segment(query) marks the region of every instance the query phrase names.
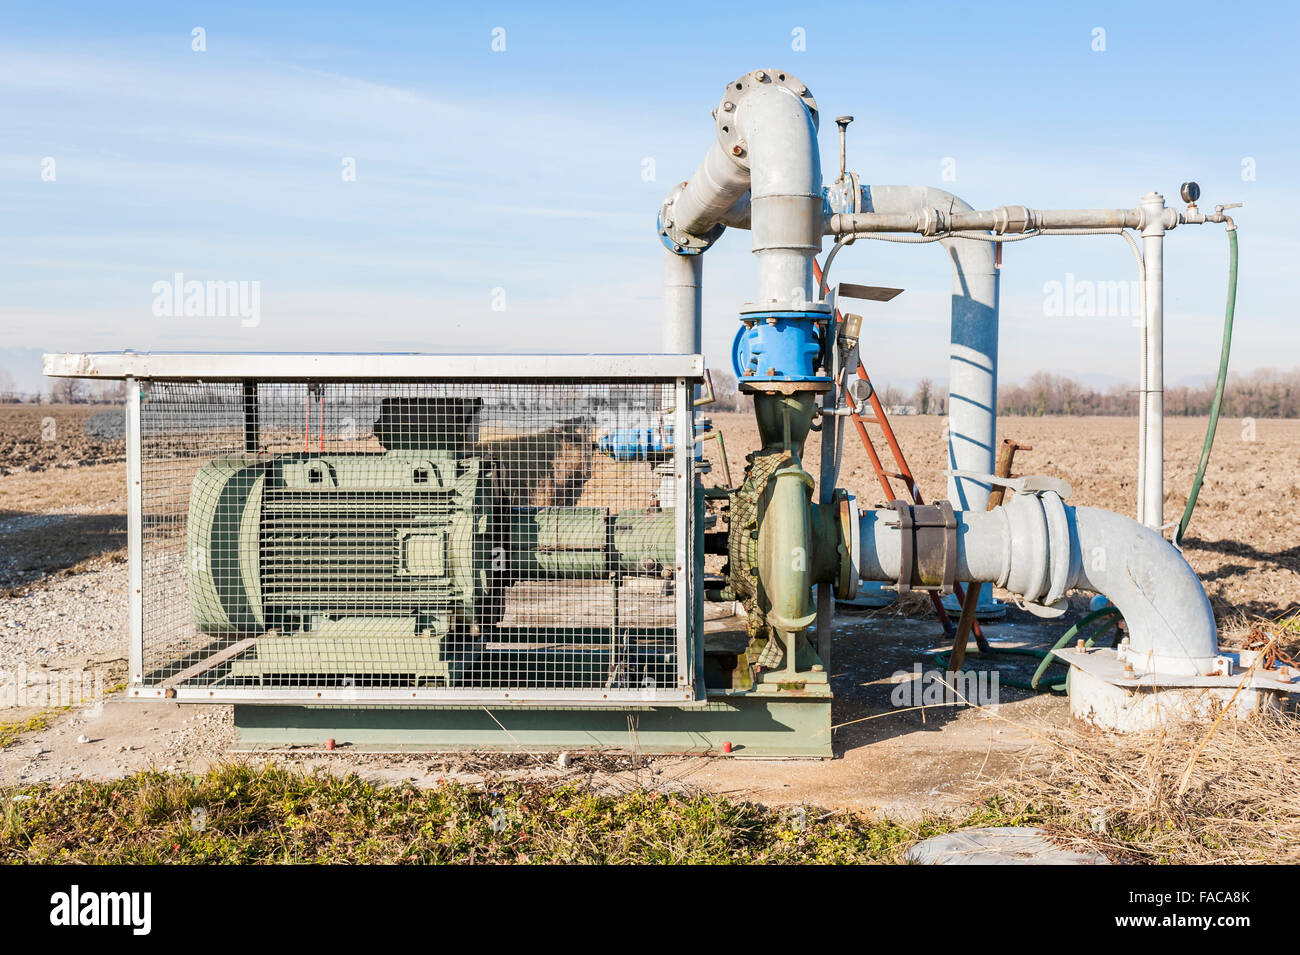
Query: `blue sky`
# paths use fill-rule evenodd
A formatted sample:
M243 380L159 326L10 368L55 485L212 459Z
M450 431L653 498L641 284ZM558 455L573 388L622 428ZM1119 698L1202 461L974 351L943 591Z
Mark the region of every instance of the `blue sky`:
M1154 188L1175 204L1180 181L1199 180L1204 205L1244 200L1235 369L1300 366L1300 322L1295 322L1297 238L1286 222L1298 215L1295 104L1300 16L1289 4L698 4L671 14L663 5L401 4L63 4L4 4L0 15L0 365L31 385L39 350L635 351L659 348L660 249L652 225L668 186L692 172L713 136L710 115L724 84L747 70L772 66L799 75L819 100L825 178L836 174L835 114L853 113L848 160L865 182L938 184L982 209L1008 203L1044 207L1129 207ZM1043 368L1100 380L1134 378L1138 336L1130 317L1049 317L1044 310L1046 282L1133 280L1132 255L1117 237L1038 239L1005 247L1001 377L1009 382ZM837 260L838 279L906 287L893 304L865 306L869 367L878 383L946 377L948 268L938 248L859 242ZM1214 370L1225 287L1226 243L1220 226L1179 228L1167 240L1167 374L1174 380ZM751 297L756 274L747 234L727 234L706 257L705 348L711 364L724 367L739 305ZM227 317L157 317L152 286L180 272L188 279L260 282L262 320L253 328ZM203 28L206 51L192 50L193 29ZM505 50L492 50L493 29L505 29ZM1105 51L1092 49L1097 27L1105 30ZM355 182L340 174L346 159L355 161Z

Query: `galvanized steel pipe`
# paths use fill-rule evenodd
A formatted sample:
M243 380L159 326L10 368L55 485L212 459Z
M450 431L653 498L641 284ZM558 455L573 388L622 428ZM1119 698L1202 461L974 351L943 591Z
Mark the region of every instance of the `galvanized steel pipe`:
M1053 491L1036 494L1016 493L1006 504L991 511L959 511L956 515L956 580L995 583L1032 604L1059 608L1069 590L1078 589L1104 594L1119 610L1128 625L1132 656L1143 661L1142 672L1185 675L1213 673L1217 654L1217 632L1213 612L1198 578L1178 550L1155 531L1121 515L1095 508L1066 506ZM891 509L865 512L861 517L858 571L861 580L897 582L903 552L897 512ZM939 581L918 581L933 586Z
M950 340L949 469L992 474L995 466L999 295L999 281L994 244L976 240L951 237L940 240L952 263L952 287ZM830 220L859 221L864 215L895 223L911 221L920 229L937 228L938 221L950 221L972 211L968 203L949 193L925 186L862 186L862 213L834 216ZM986 506L991 487L970 478L949 476L948 497L958 509L980 510Z
M1148 527L1161 531L1163 524L1163 477L1163 245L1166 228L1164 219L1165 201L1159 193L1152 192L1142 197L1146 223L1142 230L1144 273L1142 332L1142 363L1139 374L1139 429L1140 451L1139 520Z

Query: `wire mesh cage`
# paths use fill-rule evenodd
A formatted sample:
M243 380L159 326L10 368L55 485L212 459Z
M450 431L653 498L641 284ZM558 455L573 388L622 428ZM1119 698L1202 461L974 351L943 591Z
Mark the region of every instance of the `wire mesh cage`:
M559 380L201 380L155 377L134 382L127 451L138 477L138 593L132 695L235 702L455 703L480 700L555 703L688 701L694 698L690 621L696 599L690 498L693 443L688 379L591 377Z

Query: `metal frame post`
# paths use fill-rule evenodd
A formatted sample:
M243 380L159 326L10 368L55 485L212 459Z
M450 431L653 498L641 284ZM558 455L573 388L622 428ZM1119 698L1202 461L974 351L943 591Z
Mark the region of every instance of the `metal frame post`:
M129 682L135 686L143 686L143 496L142 482L141 381L132 377L126 377L126 397L125 433L127 478L128 610L128 656Z
M694 389L684 377L677 377L674 390L674 465L675 613L679 665L678 670L679 687L691 687L694 681L694 655L690 650L692 595L699 582L693 566L690 542L694 504L694 488L693 463L695 442L693 420L694 416L693 395Z
M828 504L833 500L836 478L835 465L839 416L832 414L823 414L821 418L821 445L818 487L819 504ZM816 647L824 668L829 675L830 668L832 631L831 625L834 606L833 587L824 583L816 586ZM827 321L828 356L826 360L828 373L832 380L831 388L822 395L822 407L824 411L832 411L844 402L840 393L841 369L839 360L837 311L833 306Z

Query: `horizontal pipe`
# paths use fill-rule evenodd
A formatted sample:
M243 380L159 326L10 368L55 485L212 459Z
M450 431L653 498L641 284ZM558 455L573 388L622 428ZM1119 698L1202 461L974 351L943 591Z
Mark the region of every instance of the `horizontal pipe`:
M1216 627L1212 609L1198 578L1181 554L1158 533L1125 516L1095 508L1066 506L1053 492L1014 495L1008 503L991 511L957 511L955 581L997 584L1028 603L1060 609L1068 591L1078 589L1103 594L1118 608L1128 626L1131 658L1142 661L1140 671L1184 675L1213 673L1218 652ZM860 520L859 574L862 580L887 582L899 580L902 546L897 511L888 509L864 512ZM937 586L940 580L912 580L915 585ZM929 553L928 566L943 566Z
M873 233L914 233L924 235L940 235L953 232L980 231L998 234L1016 234L1047 229L1144 228L1152 211L1141 209L1111 209L1041 210L1018 206L1002 206L992 210L953 211L931 208L901 213L860 212L834 214L827 218L825 228L828 235L857 235ZM1165 228L1173 228L1181 220L1176 210L1168 209L1159 215Z
M705 157L672 203L672 226L691 235L703 236L718 224L730 209L749 192L750 174L749 166L726 153L720 143L715 140L706 153Z

